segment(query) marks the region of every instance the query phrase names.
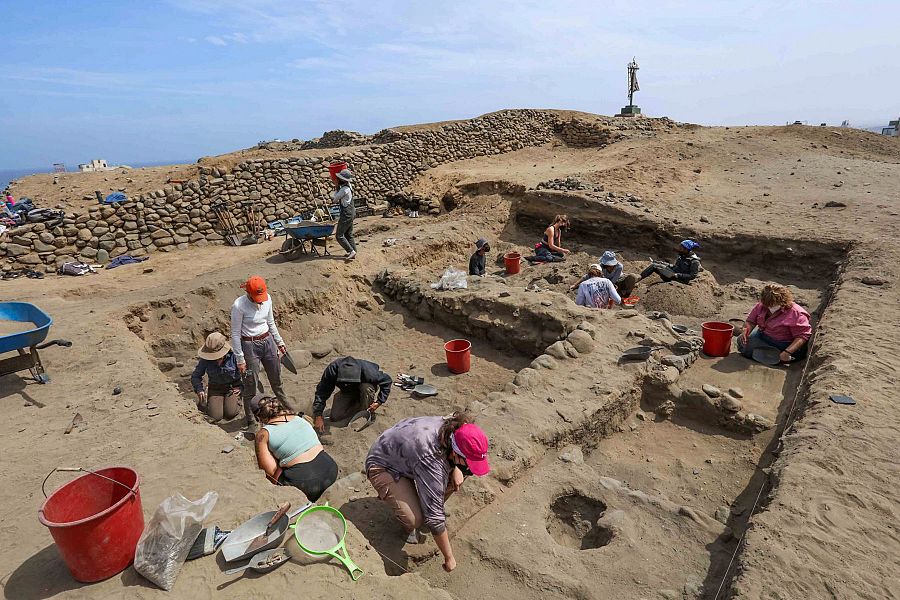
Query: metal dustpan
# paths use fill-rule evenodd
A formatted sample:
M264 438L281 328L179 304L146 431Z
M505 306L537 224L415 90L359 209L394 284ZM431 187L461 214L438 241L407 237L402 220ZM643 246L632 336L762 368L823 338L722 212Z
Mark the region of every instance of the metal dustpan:
M436 387L432 385L428 384L421 384L414 387L412 391L419 396L425 397L429 397L437 395L438 391Z
M246 565L225 571L225 575L231 575L250 569L259 573L266 573L273 570L290 559L291 555L286 548L276 548L259 552L254 555Z
M354 432L359 432L365 429L375 421L376 417L375 413L368 410L367 408L354 414L348 422L347 427L353 428Z
M249 551L251 543L261 534L265 533L268 523L277 511L268 511L255 516L232 531L221 546L221 552L225 562L230 562L247 559L259 552L276 547L280 544L288 530L290 521L296 516L314 505L308 502L304 506L293 510L280 518L276 524L271 528L271 532L266 543Z
M753 360L767 365L774 366L780 364L780 351L776 348L757 348L753 350L752 355Z

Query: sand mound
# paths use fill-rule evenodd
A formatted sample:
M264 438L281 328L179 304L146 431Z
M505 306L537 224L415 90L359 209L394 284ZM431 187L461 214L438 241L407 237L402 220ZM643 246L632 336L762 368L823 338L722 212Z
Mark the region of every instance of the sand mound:
M719 313L722 308L724 292L710 272L704 271L688 285L676 282L661 282L654 276L646 287L635 292L641 297L641 304L645 310L665 311L673 315L697 317L709 317Z

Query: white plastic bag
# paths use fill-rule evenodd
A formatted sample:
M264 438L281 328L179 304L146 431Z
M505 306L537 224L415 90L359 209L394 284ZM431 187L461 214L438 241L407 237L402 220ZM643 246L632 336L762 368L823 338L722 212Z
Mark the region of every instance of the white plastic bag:
M166 591L171 590L182 566L194 542L202 528L202 524L214 507L218 497L217 492L209 491L198 501L190 501L180 494L168 497L158 506L151 520L140 537L137 545L134 563L135 570L144 577Z
M448 267L438 282L431 284L431 288L436 289L450 290L457 289L467 289L467 276L466 272L455 269L452 267Z

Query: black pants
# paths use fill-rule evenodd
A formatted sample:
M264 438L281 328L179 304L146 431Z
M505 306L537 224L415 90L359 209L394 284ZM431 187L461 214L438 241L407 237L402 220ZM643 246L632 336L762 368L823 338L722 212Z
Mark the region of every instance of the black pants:
M302 491L310 502L316 502L321 496L337 479L338 467L333 458L323 450L310 462L295 465L283 470L278 481L280 485L288 485L296 487Z
M672 268L667 265L657 263L653 263L641 272L641 279L647 278L655 273L659 275L662 280L666 282L677 280L677 274Z

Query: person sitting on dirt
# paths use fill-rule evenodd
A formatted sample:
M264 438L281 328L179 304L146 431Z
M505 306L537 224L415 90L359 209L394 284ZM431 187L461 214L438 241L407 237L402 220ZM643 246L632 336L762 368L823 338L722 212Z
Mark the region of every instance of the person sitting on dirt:
M470 258L469 265L469 275L478 276L484 276L486 271L486 253L490 251L489 243L483 238L481 238L476 241L476 250Z
M335 175L336 179L336 190L332 196L340 211L338 220L335 230L335 238L346 252L345 258L352 260L356 257L357 251L353 231L353 222L356 214L355 207L352 197L351 181L355 178L349 169L344 169Z
M620 304L622 299L616 290L613 282L603 276L602 268L600 264L593 264L589 266L588 279L580 283L576 297L576 305L599 309L611 308L615 304Z
M542 241L535 246L535 260L539 262L559 262L565 260L565 255L570 253L570 250L562 247L562 231L569 227L570 223L566 214L560 214L555 216L554 220L545 230L543 236Z
M699 243L686 238L676 248L677 256L676 261L672 264L654 260L641 274L638 282L657 273L664 282L675 281L686 284L697 277L702 268L700 259L693 251L700 247Z
M267 478L276 485L291 485L301 490L310 502L316 502L321 496L337 479L338 467L335 461L324 449L307 417L296 415L290 408L277 398L260 394L251 399L251 407L262 426L255 438L255 447L258 467L265 472Z
M335 359L326 367L316 388L313 405L314 427L322 434L325 430L324 413L326 402L336 387L340 390L335 396L329 419L332 422L342 421L365 409L374 412L388 399L393 382L390 376L381 371L378 364L349 356Z
M424 527L431 532L444 558L443 567L448 573L455 569L456 563L446 526L445 502L452 493L459 490L467 475L485 476L490 469L487 457L489 444L487 436L473 421L469 413L458 412L449 417L431 416L415 417L402 420L381 434L370 449L365 461L366 475L381 499L388 504L408 535L406 543L423 543L425 537L419 530Z
M231 307L231 341L238 369L244 379L243 394L244 405L248 428L254 428L254 418L249 407L249 402L257 392L261 391L260 367L265 370L268 381L275 396L287 404L287 399L282 385L280 356L287 351L275 323L271 298L267 291L265 280L259 276L252 276L241 286L247 293L237 298Z
M744 357L753 358L753 351L760 348L774 348L780 351L779 358L780 362L785 363L804 358L807 352L807 343L812 333L809 313L794 301L793 295L787 287L775 284L768 284L762 290L759 301L747 316L742 333L738 340L738 350Z
M191 376L192 385L197 397L197 405L200 410L206 413L214 423L224 419L229 420L235 418L240 413L240 401L242 390L242 383L235 356L225 335L218 332L214 332L208 335L205 342L198 352L198 363ZM203 388L203 375L207 376L207 390Z
M637 281L636 275L623 275L623 265L617 260L614 251L607 250L601 256L599 263L602 269L602 277L611 280L620 296L624 298L630 296ZM570 286L570 290L576 290L580 285L591 277L589 273L583 276L579 281Z

